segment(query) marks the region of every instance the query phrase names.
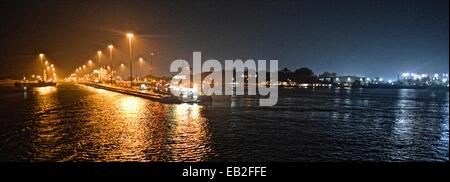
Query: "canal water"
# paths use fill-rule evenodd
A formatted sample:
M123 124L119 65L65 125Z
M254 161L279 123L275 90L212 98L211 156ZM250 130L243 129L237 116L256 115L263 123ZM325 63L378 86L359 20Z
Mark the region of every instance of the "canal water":
M136 97L84 86L63 83L56 87L30 88L26 90L5 86L0 86L0 161L449 161L449 90L378 89L281 89L278 104L272 107L259 107L256 98L233 98L229 101L217 102L210 104L163 104Z

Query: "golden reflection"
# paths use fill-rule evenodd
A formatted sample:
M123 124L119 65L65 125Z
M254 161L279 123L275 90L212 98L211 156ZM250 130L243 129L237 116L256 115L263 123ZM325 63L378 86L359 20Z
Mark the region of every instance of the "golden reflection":
M96 88L83 85L78 85L76 86L82 87L95 92L98 93L102 94L107 93L116 93L114 92L102 89L100 89Z
M207 120L202 114L204 106L185 104L176 105L156 103L146 99L107 91L102 93L99 89L91 89L85 88L87 94L69 106L80 110L70 113L59 111L59 101L52 95L39 95L38 102L35 115L42 117L30 125L30 129L34 137L35 148L32 152L34 158L38 159L72 161L203 161L208 160L212 153L209 129ZM62 127L69 123L76 128ZM45 89L39 89L44 93L50 93ZM68 115L61 119L61 115Z
M129 96L131 97L126 97L122 99L119 100L120 106L123 111L128 112L139 112L139 110L141 110L143 106L143 100L139 98Z
M32 160L39 160L43 159L50 160L56 160L57 156L61 154L64 150L64 146L60 144L61 139L62 141L64 136L63 127L61 126L60 113L60 104L58 98L51 94L57 91L56 87L39 87L35 88L38 93L35 98L35 104L31 111L36 117L31 122L27 123L28 127L26 127L28 131L27 132L32 134L33 148L32 156Z
M175 105L174 112L173 123L171 134L174 145L171 145L171 150L173 155L171 160L178 161L202 161L206 160L212 152L210 145L210 137L207 119L200 114L203 108L203 107L196 104L191 105L185 103L183 104Z
M142 161L146 161L146 156L147 142L149 141L148 134L148 127L146 127L146 122L144 113L146 108L145 100L141 98L130 96L125 96L116 101L119 107L119 120L115 120L112 124L114 125L113 127L117 130L112 137L115 137L117 142L117 146L113 151L112 149L113 156L127 158L127 160Z
M52 86L49 86L45 87L39 87L35 88L38 92L39 94L44 95L50 94L56 92L57 88Z

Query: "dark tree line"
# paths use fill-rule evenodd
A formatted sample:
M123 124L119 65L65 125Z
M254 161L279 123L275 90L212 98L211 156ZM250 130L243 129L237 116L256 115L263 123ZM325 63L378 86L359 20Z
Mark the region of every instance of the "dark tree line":
M297 69L294 71L292 71L287 68L285 68L279 71L278 80L281 81L291 81L299 83L316 83L318 80L318 78L311 69L304 67Z

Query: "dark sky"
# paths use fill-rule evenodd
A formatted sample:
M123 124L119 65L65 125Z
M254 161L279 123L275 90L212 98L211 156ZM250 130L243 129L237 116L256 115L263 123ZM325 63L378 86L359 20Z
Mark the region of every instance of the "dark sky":
M170 62L178 58L192 60L192 51L202 51L202 59L279 59L279 68L287 67L293 69L301 67L310 67L314 72L333 71L341 75L380 76L384 78L394 78L398 73L405 72L447 73L449 69L449 0L390 0L352 1L348 0L278 1L117 1L110 0L48 1L1 1L0 6L0 76L18 76L24 73L37 72L37 53L44 52L57 68L60 77L91 59L95 59L96 52L101 49L106 53L108 44L113 43L117 48L114 54L117 62L126 62L128 47L124 33L131 31L136 34L134 55L148 60L150 52L155 52L154 65L158 74L168 74Z

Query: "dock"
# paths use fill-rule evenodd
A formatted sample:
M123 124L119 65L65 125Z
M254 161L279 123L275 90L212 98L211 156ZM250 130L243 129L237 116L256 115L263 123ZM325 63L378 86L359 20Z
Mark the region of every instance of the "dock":
M169 104L190 103L197 103L210 102L211 98L207 96L200 96L198 100L191 102L186 102L184 101L179 97L167 94L160 94L151 92L144 90L142 91L129 88L120 87L108 85L92 83L77 83L82 85L91 87L120 93L130 95L147 99L157 102L165 103Z

